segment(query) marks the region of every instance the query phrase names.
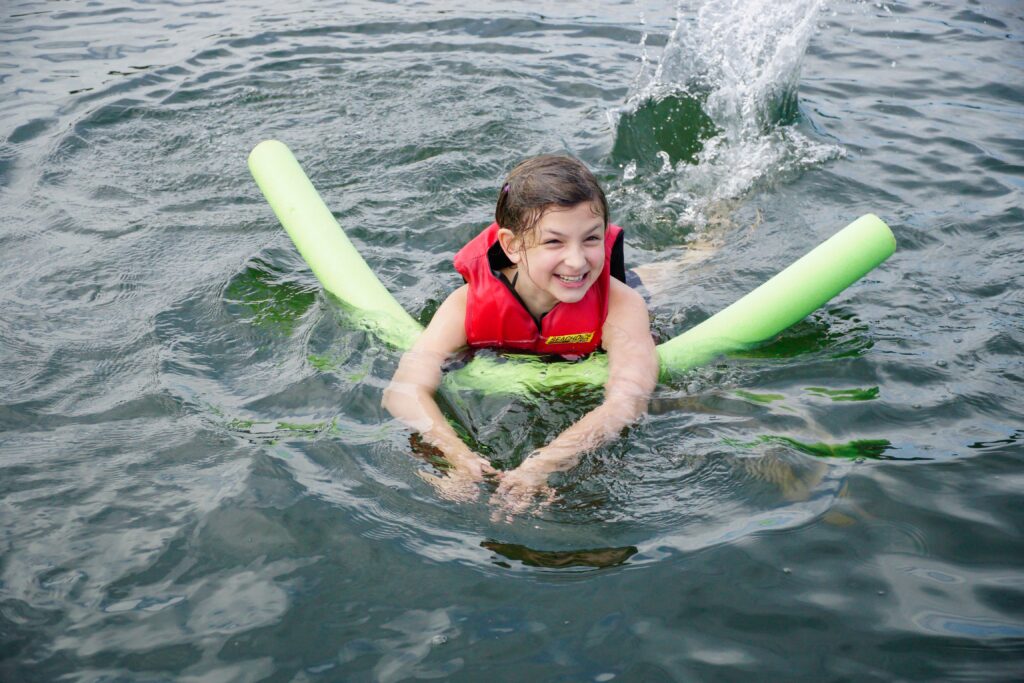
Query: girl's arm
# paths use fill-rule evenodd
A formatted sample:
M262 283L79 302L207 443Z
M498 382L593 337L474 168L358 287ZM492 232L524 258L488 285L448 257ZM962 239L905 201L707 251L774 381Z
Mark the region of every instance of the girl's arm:
M390 383L383 395L382 406L408 427L420 433L425 441L440 450L458 473L477 479L495 472L486 459L471 451L459 437L440 411L434 397L441 380L443 363L456 351L467 346L464 323L468 286L463 286L452 293L441 305L426 329L409 351L404 354Z
M546 487L548 477L552 472L568 470L576 465L583 453L617 437L623 429L645 414L649 397L656 386L659 368L646 305L640 295L623 283L613 278L609 293L609 313L602 331L602 345L608 354L609 374L603 403L585 415L546 446L534 452L518 468L503 475L497 494L508 498L509 507L514 511L526 507L534 494Z

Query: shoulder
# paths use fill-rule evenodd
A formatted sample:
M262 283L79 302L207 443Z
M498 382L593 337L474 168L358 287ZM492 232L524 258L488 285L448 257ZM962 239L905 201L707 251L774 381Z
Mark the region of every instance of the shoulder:
M609 283L608 297L609 299L609 316L617 309L642 313L646 318L647 312L647 306L642 296L636 291L620 280L612 278Z
M464 323L470 286L465 284L452 291L438 309L431 321L430 326L434 325L436 320L438 324L448 324L458 321L460 328Z
M622 282L612 279L609 289L608 314L603 327L602 344L605 350L614 353L626 350L632 353L653 344L650 332L650 320L646 304L641 295Z
M451 293L439 307L425 330L415 344L416 349L420 351L429 350L448 354L463 348L467 345L465 326L465 320L468 290L468 285L463 285Z
M447 306L460 307L464 310L468 296L469 286L468 284L464 284L451 293L442 304L442 306Z

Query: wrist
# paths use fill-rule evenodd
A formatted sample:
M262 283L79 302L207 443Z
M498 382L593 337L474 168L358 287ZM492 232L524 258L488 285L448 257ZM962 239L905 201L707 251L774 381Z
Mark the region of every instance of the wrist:
M551 456L542 450L536 450L525 458L517 469L544 474L550 474L558 469L556 461L552 460Z
M462 463L470 462L475 460L479 457L467 448L461 448L449 452L449 459L453 461L453 462Z

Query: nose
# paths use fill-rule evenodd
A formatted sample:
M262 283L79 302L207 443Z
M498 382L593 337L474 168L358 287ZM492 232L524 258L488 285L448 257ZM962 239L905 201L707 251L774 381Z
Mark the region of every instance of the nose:
M566 265L572 268L577 269L583 268L586 264L586 256L582 245L572 244L567 247L565 255L563 259Z

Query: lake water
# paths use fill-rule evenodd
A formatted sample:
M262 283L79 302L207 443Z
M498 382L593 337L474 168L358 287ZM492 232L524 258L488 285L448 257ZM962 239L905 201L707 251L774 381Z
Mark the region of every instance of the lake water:
M673 1L542 3L120 0L53 2L11 0L0 17L0 681L396 681L432 678L474 681L1019 680L1024 674L1024 300L1021 287L1024 213L1024 11L1019 2ZM403 305L423 322L458 281L450 257L490 219L503 172L527 154L564 150L585 159L607 186L614 220L627 228L627 263L656 265L649 301L656 334L665 340L720 310L864 212L876 212L892 226L900 247L889 261L818 312L763 347L715 362L657 389L648 419L559 479L556 503L510 521L493 521L486 493L475 503L449 502L423 480L432 470L378 403L399 356L349 325L296 253L247 173L246 154L266 137L288 143L362 253ZM598 400L586 392L525 401L468 394L444 398L469 440L501 466L512 465Z

